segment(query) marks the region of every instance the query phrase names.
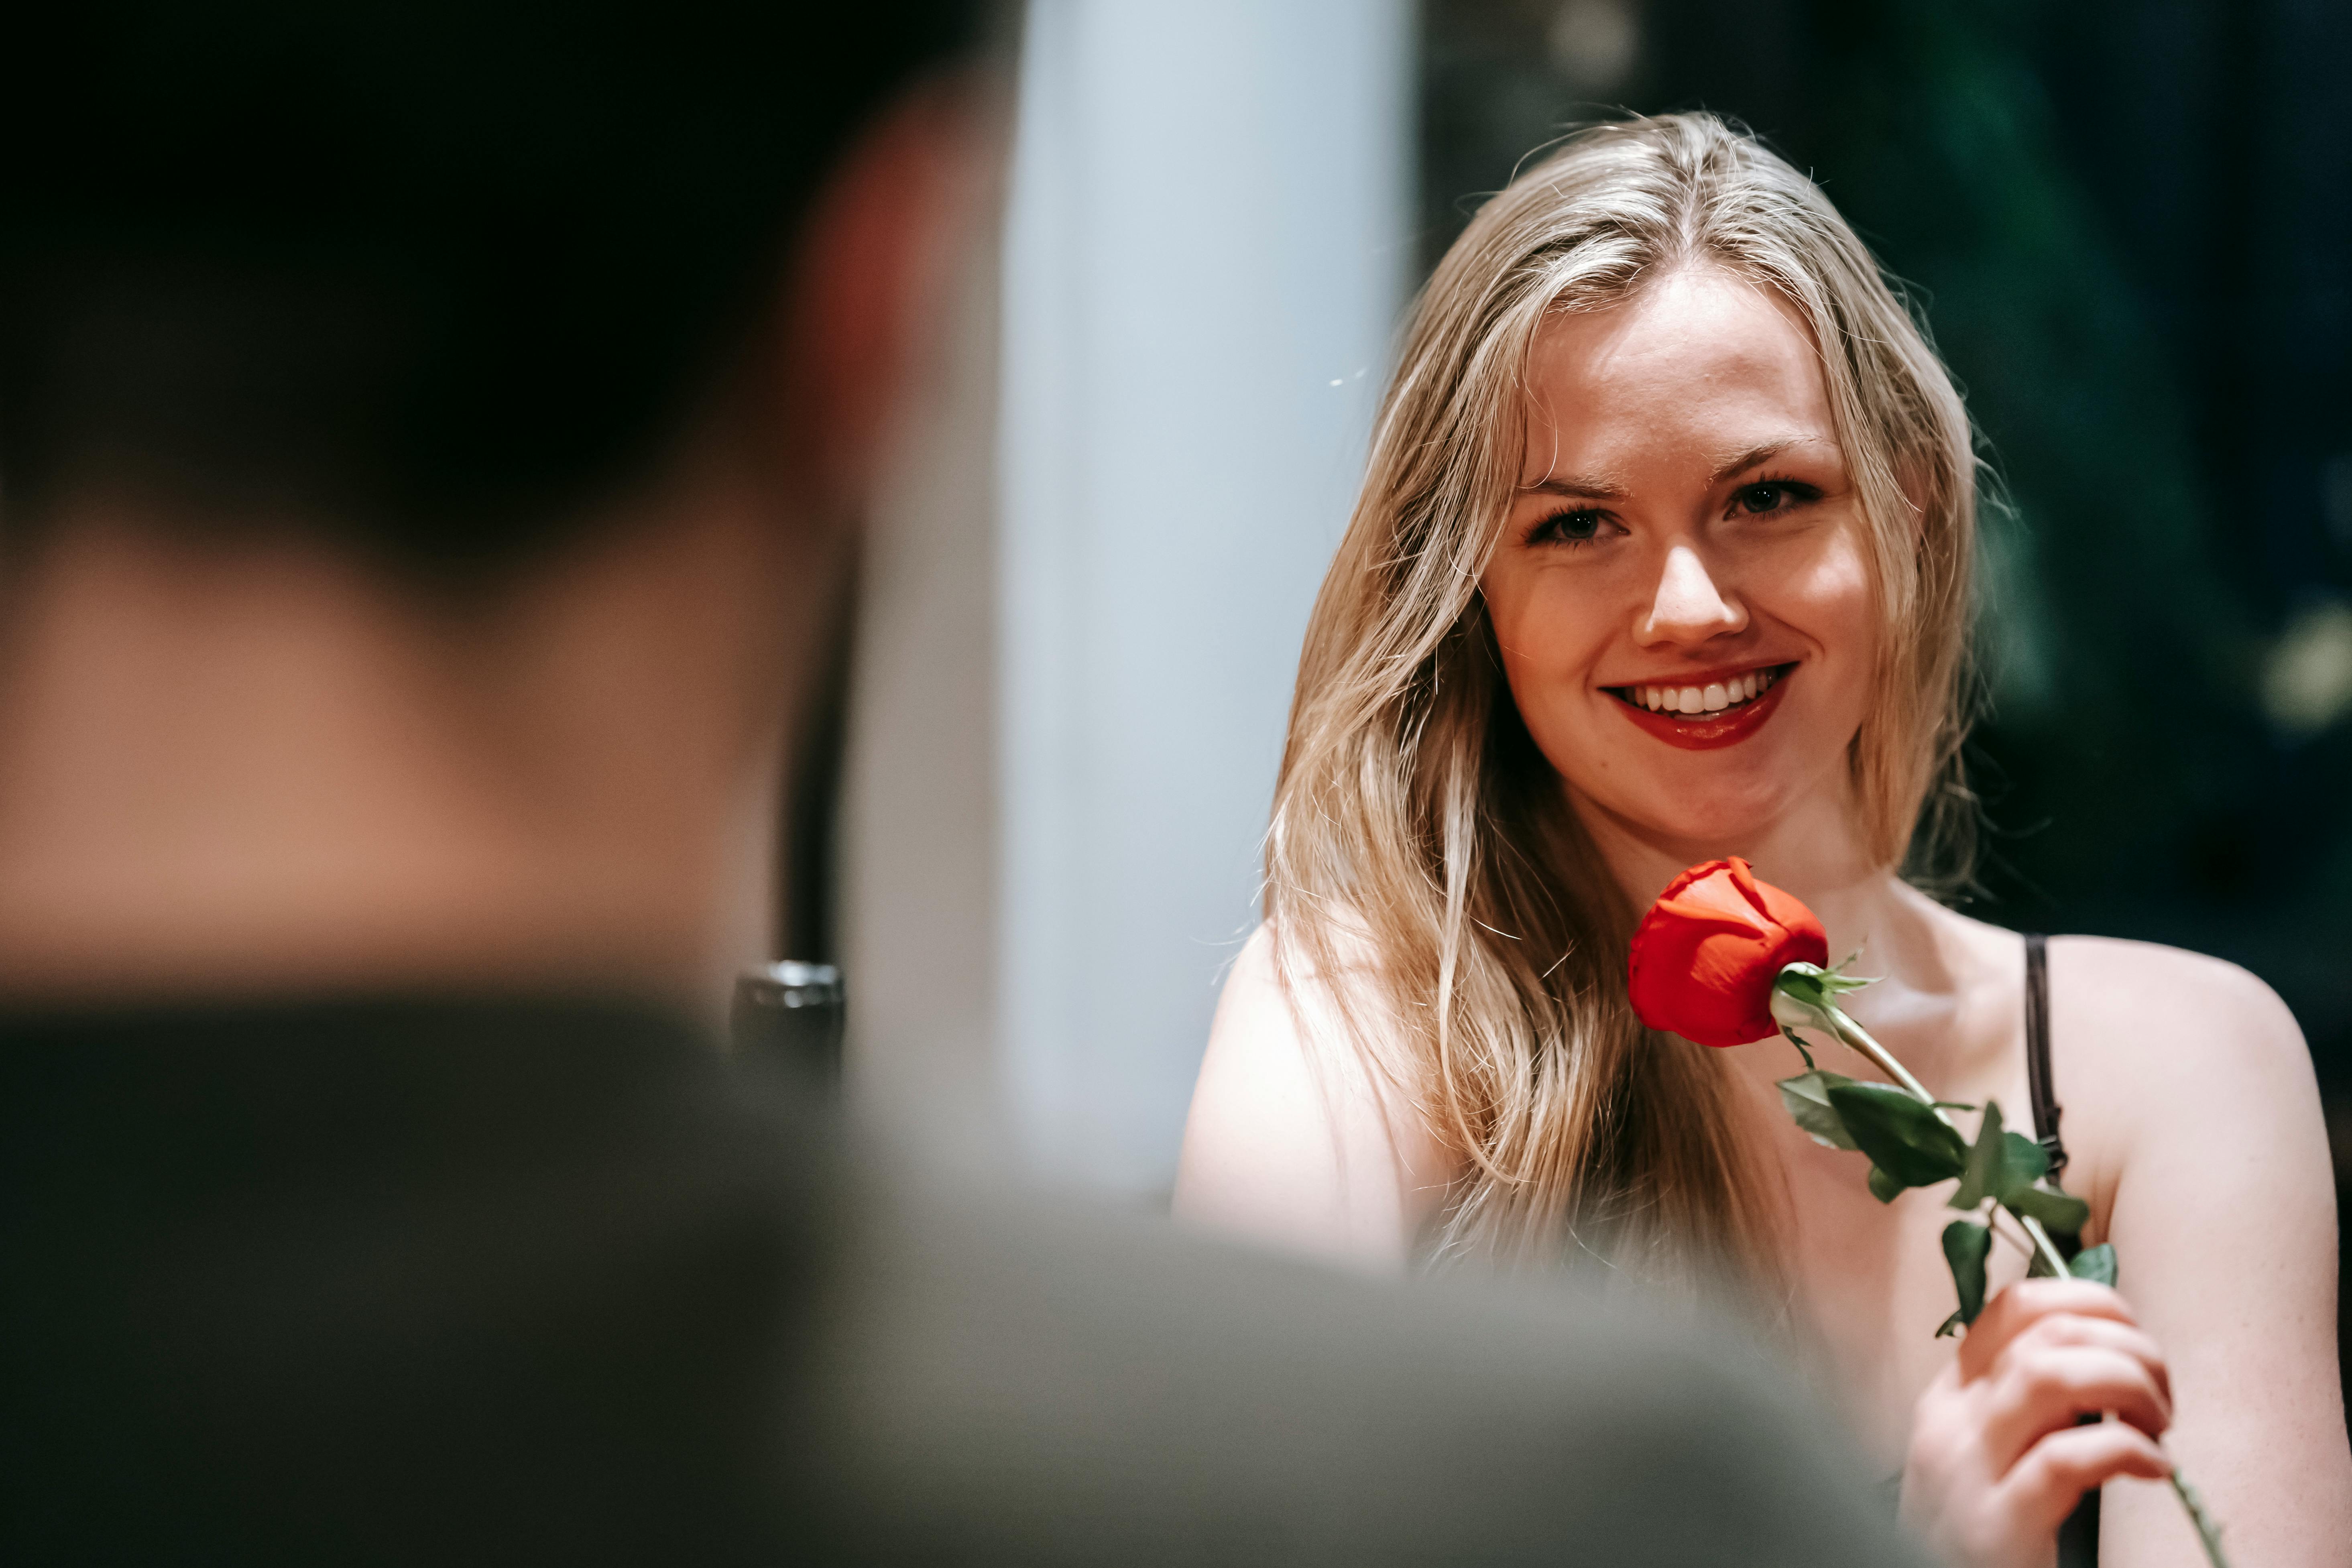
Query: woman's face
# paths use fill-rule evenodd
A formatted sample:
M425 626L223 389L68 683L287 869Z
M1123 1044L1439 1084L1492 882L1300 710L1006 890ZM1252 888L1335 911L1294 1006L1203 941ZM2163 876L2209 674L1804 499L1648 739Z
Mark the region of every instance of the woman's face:
M1511 691L1528 728L1588 819L1597 811L1642 839L1679 852L1736 850L1774 826L1801 801L1826 799L1843 814L1845 748L1864 718L1877 646L1876 612L1865 563L1866 533L1808 331L1779 297L1712 266L1673 272L1616 309L1554 318L1538 336L1528 371L1527 437L1517 493L1482 584Z

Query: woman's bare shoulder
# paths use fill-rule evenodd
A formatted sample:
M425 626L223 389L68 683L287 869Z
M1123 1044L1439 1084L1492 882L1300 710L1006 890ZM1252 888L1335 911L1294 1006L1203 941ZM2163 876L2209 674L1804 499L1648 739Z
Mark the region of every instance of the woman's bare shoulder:
M1177 1213L1189 1220L1330 1256L1401 1268L1448 1181L1449 1157L1428 1131L1412 1086L1390 1071L1360 1035L1381 1025L1377 995L1352 985L1343 1009L1338 988L1363 977L1349 967L1335 977L1284 950L1276 931L1262 925L1238 953L1221 996L1187 1122L1176 1194Z
M2235 1131L2288 1120L2317 1125L2316 1085L2305 1039L2291 1012L2267 984L2235 963L2190 951L2150 942L2097 936L2056 936L2049 939L2050 1037L2056 1095L2065 1111L2065 1142L2094 1171L2117 1175L2137 1149L2170 1147L2188 1130L2221 1120ZM2022 949L2019 934L1939 907L1934 916L1955 952L1966 952L1968 968L2000 997L1994 1010L2005 1019L2021 1016Z
M1334 1026L1343 1015L1339 988L1364 977L1344 971L1328 974L1294 946L1282 944L1271 921L1261 923L1247 938L1228 970L1212 1026L1211 1052L1241 1046L1246 1055L1315 1058L1344 1068L1353 1065L1354 1052L1334 1049L1344 1042L1334 1037ZM1359 983L1351 988L1359 994L1366 988Z
M2166 1060L2210 1061L2213 1051L2226 1044L2236 1052L2307 1060L2303 1037L2292 1014L2268 984L2236 963L2194 952L2145 942L2094 936L2052 938L2049 957L2053 1008L2063 1006L2086 1032L2084 1040L2130 1051L2145 1066L2156 1051Z
M1400 1039L1392 1037L1393 1017L1369 959L1345 931L1320 957L1284 942L1271 921L1261 924L1244 942L1227 974L1212 1026L1202 1084L1237 1087L1257 1100L1272 1094L1288 1100L1311 1088L1328 1110L1343 1118L1373 1108L1388 1119L1419 1097L1409 1060L1398 1062Z
M2326 1143L2315 1076L2300 1027L2271 986L2240 966L2214 957L2152 943L2100 937L2053 938L2050 953L2053 1074L2070 1144L2093 1156L2091 1168L2114 1181L2137 1169L2143 1183L2154 1165L2206 1167L2251 1161L2325 1164Z

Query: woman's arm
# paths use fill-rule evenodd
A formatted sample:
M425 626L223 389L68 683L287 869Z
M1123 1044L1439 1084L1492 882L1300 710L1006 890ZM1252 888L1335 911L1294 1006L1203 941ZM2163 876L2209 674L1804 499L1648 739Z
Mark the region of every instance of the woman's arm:
M1276 973L1270 930L1263 925L1249 940L1225 983L1188 1118L1174 1197L1178 1218L1287 1249L1402 1273L1410 1264L1422 1232L1441 1208L1454 1163L1398 1088L1373 1073L1344 1030L1328 989L1310 976L1288 994Z
M2347 1451L2336 1342L2336 1220L2326 1138L2308 1054L2293 1016L2261 981L2221 962L2143 944L2072 938L2053 946L2054 1070L2069 1142L2095 1156L2086 1181L2068 1180L2107 1215L2105 1232L2120 1257L2119 1288L2169 1362L2174 1422L2165 1445L2228 1529L2225 1544L2238 1565L2352 1562L2352 1451ZM2108 1564L2198 1564L2203 1558L2167 1489L2136 1484L2109 1489L2102 1509L2102 1558Z

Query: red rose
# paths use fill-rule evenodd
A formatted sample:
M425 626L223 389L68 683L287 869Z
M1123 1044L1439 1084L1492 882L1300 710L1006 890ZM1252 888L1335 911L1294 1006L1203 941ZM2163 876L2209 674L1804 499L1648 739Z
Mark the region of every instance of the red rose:
M1628 987L1634 1010L1644 1024L1710 1047L1729 1047L1769 1037L1779 1033L1770 1005L1775 982L1785 965L1801 961L1824 966L1829 959L1825 933L1816 916L1796 898L1755 878L1747 861L1734 857L1691 867L1671 883L1643 919L1632 941Z

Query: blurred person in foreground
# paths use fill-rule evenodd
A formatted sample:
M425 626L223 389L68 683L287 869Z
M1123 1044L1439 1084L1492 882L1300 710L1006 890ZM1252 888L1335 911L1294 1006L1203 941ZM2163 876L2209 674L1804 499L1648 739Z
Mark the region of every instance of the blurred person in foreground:
M1412 1296L1129 1227L942 1192L845 1153L806 1090L730 1070L688 1007L714 965L744 808L760 805L813 658L932 271L981 168L965 6L275 5L78 6L1 27L10 163L0 205L0 1551L12 1562L782 1561L1887 1563L1904 1550L1773 1394L1665 1336L1569 1306Z

